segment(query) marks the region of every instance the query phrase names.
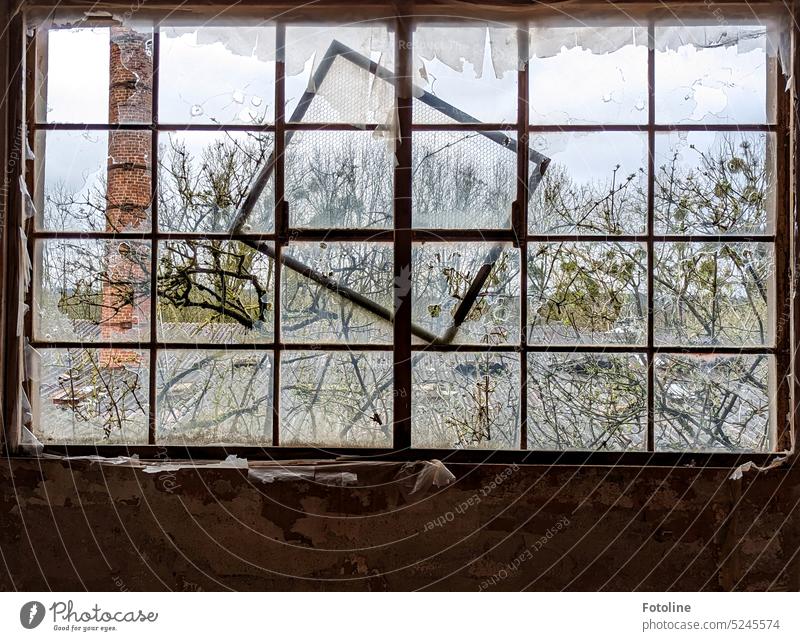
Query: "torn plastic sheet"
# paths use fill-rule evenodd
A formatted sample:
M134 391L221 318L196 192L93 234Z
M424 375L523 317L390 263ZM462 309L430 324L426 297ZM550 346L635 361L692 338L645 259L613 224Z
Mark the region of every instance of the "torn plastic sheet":
M322 485L340 486L355 485L358 480L357 474L349 471L334 471L324 470L325 466L307 465L292 465L282 466L277 465L273 466L249 467L248 478L263 483L271 483L285 481L303 480Z
M250 461L231 454L224 461L140 460L138 455L110 457L93 455L73 456L59 456L44 454L48 458L66 461L84 461L104 465L125 466L139 469L148 474L155 474L185 470L211 469L246 470L249 480L263 484L292 481L303 481L325 486L350 487L357 485L360 471L373 471L383 475L382 483L399 484L408 495L421 494L448 486L457 478L440 460L405 462L342 460L254 461ZM34 447L38 440L29 442Z
M44 448L43 444L38 439L24 424L22 427L21 437L19 445L19 451L26 456L39 457L42 455Z
M89 455L65 457L49 454L44 454L43 458L73 462L78 461L85 461L102 465L106 465L136 467L140 467L140 462L139 457L136 453L130 456L105 457L97 455Z
M789 453L787 452L782 456L776 458L766 465L761 466L752 461L748 461L736 467L729 477L729 480L741 480L746 472L756 472L758 473L767 472L772 469L778 468L787 462L789 458Z
M35 160L35 155L30 145L30 141L28 135L27 128L26 126L24 138L25 150L25 160L30 161Z
M26 220L35 216L36 212L35 206L32 198L27 188L24 177L20 174L19 179L19 187L23 202L23 215L25 220Z
M153 474L164 472L178 471L182 469L248 469L248 459L242 459L235 455L229 455L224 461L205 463L194 463L190 462L184 463L180 462L176 463L171 462L148 464L143 468L143 472Z
M38 375L41 357L40 353L31 345L29 339L25 338L23 351L25 372L26 380L34 381L38 381Z
M484 60L488 57L491 61L494 74L499 79L509 72L518 70L521 64L516 37L517 29L507 26L496 26L492 23L477 23L473 22L459 23L452 22L440 24L420 24L415 31L413 44L417 73L420 77L424 77L425 62L436 59L459 73L463 73L467 64L473 68L476 77L480 78L483 72Z
M545 12L528 11L531 7L485 7L484 19L469 15L459 2L437 4L436 16L417 18L414 37L415 74L424 78L426 61L437 59L461 74L469 64L480 78L487 56L498 78L523 66L516 45L517 20L527 20L530 27L530 56L541 57L557 56L563 46L583 48L597 54L611 53L628 44L647 44L647 22L653 14L653 5L630 6L623 13L607 6L588 6ZM102 12L62 8L28 10L28 15L33 24L50 24L58 26L79 26L89 20L106 19L134 28L169 27L179 33L197 32L197 44L219 44L235 54L272 62L276 57L274 31L262 28L270 24L261 11L244 6L220 15L206 15L202 7L187 5L169 11L139 7L132 13L129 5L119 2L117 9ZM655 46L659 51L691 43L698 47L736 46L741 53L756 47L757 33L769 32L767 54L779 56L783 70L789 71L790 40L787 36L791 20L786 7L776 3L755 7L745 19L740 12L721 22L712 5L684 11L676 10L659 17ZM392 66L393 35L387 28L387 10L367 7L341 8L332 19L309 27L308 16L315 12L313 7L302 13L306 26L290 26L291 46L285 60L287 77L317 70L331 39L336 39L386 66ZM346 26L332 26L337 21L350 24ZM284 17L292 20L290 10Z
M395 36L384 20L371 19L368 13L359 16L358 24L338 26L330 23L288 25L286 52L277 52L276 31L268 20L248 13L245 7L241 15L202 17L202 9L190 6L176 15L142 8L134 13L55 11L40 23L44 26L77 26L90 19L104 18L137 30L150 30L159 25L169 35L194 34L197 46L218 46L245 60L273 62L283 54L286 74L287 117L302 98L296 87L305 82L305 91L314 95L313 105L302 121L374 125L374 135L390 143L398 138L396 99L394 85L338 56L333 62L327 54L335 41L385 69L394 70ZM481 78L488 60L495 77L499 79L525 66L517 45L518 27L511 22L514 10L497 7L498 21L454 18L419 18L413 36L413 70L415 84L426 86L435 93L436 79L428 67L435 60L467 77ZM768 56L776 56L788 77L791 72L787 12L777 7L763 7L745 24L738 16L721 25L712 11L658 22L654 45L658 51L674 51L686 45L702 48L735 47L738 54L764 47ZM529 19L528 58L542 59L559 55L564 50L580 49L599 55L615 52L627 46L648 46L647 12L626 12L627 17L608 17L608 12L586 10L556 17ZM316 82L316 74L330 67L322 82ZM458 8L444 4L442 16Z
M420 462L421 468L416 473L416 481L410 493L415 494L418 492L426 492L433 488L441 488L447 486L456 479L455 475L445 466L443 462L437 459L431 459L433 460ZM405 471L416 464L410 463L403 467Z

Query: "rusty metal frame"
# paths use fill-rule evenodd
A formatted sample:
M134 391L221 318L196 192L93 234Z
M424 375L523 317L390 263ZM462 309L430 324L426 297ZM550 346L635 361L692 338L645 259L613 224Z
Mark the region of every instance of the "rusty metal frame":
M797 174L789 171L798 161L797 122L791 120L790 98L782 91L780 74L775 74L777 113L775 125L684 125L656 124L654 115L655 85L653 38L655 20L648 23L648 122L644 125L611 125L541 126L527 122L528 67L519 70L517 140L526 143L532 133L612 131L639 131L648 136L648 226L646 234L614 236L572 234L562 235L530 235L527 228L528 145L520 145L518 152L518 195L513 209L511 230L411 230L411 141L413 131L498 131L509 124L468 122L458 125L426 125L412 123L410 42L415 24L407 15L395 18L399 139L395 177L394 230L292 230L291 239L378 240L395 242L395 277L409 276L412 242L428 240L462 241L511 240L520 248L522 317L519 345L487 346L434 344L412 345L410 296L396 302L393 345L325 345L325 349L394 351L395 439L391 449L266 447L224 447L224 454L239 452L250 458L328 458L334 456L363 456L387 458L443 458L475 462L504 461L606 464L734 465L744 460L766 461L775 457L772 453L725 453L653 452L653 357L659 353L704 354L768 354L776 357L778 373L778 411L792 412L792 419L775 427L776 449L793 446L797 425L793 400L800 394L793 361L800 323L790 295L795 288L789 273L797 273L797 222L790 207L796 199ZM628 452L457 451L411 449L411 354L418 350L447 351L490 351L520 353L521 363L521 449L525 449L527 420L526 385L527 354L538 352L604 352L648 354L648 451ZM738 348L661 346L653 344L652 284L653 248L658 242L733 241L767 242L776 246L776 301L784 324L777 328L775 346ZM686 236L654 234L653 225L654 134L669 131L761 131L774 133L779 140L776 155L777 216L774 234L739 236ZM648 246L648 341L646 346L594 345L580 346L528 345L526 325L526 246L531 241L584 241L643 242ZM177 130L242 130L275 132L276 213L275 234L219 234L220 239L254 242L276 241L275 298L279 300L280 266L286 262L279 248L289 240L288 215L282 196L282 149L291 131L375 129L375 125L342 125L286 122L283 106L283 56L276 63L276 123L267 127L159 124L155 107L152 126L119 126L153 131L153 150L157 150L157 132ZM266 344L230 346L226 349L275 350L273 446L279 445L280 353L283 349L312 349L318 346L280 341L279 304L275 303L275 341ZM150 446L48 446L48 451L65 454L100 453L139 453L144 457L154 454L155 403L150 399ZM167 447L170 456L181 458L219 458L219 447ZM159 342L154 330L149 343L92 343L92 347L133 345L149 349L153 360L158 348L179 348L184 344ZM32 130L112 130L116 127L101 124L69 125L36 122ZM154 211L151 232L143 237L153 237L155 255L158 240L196 238L200 235L158 232ZM7 428L14 413L13 398L6 378L3 410ZM35 238L67 238L87 235L64 232L36 232ZM80 347L80 342L33 342L40 347ZM142 233L105 234L101 232L92 237L143 238ZM214 349L218 346L190 344L191 349ZM5 341L9 345L9 318L7 314ZM8 119L16 124L23 118L17 113ZM154 391L154 369L151 364L151 396ZM785 247L781 239L792 238L791 247ZM793 134L793 148L789 150L788 133ZM157 104L157 90L154 79L154 108ZM519 34L528 34L522 25Z

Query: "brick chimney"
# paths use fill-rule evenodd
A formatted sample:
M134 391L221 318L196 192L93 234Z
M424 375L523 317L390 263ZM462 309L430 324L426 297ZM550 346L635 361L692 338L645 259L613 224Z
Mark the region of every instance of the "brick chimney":
M151 137L149 131L132 131L121 130L109 132L108 146L106 232L135 231L145 227L151 196ZM153 61L147 50L147 35L125 27L110 27L109 124L149 124L152 120L152 83ZM141 298L141 290L136 286L148 278L141 264L149 258L137 254L133 245L120 241L111 241L107 248L107 280L103 283L101 317L101 339L107 341L125 338L125 333L147 324L146 312L150 302ZM118 367L139 362L139 355L135 351L118 349L102 349L100 355L101 364L108 367Z

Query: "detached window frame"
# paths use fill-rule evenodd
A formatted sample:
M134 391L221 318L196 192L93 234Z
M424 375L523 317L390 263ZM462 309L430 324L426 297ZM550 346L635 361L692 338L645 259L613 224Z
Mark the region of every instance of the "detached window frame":
M147 444L88 445L46 444L45 451L58 454L138 454L142 457L217 458L236 453L248 458L326 458L348 456L395 459L441 458L448 461L607 464L680 464L729 465L745 459L765 463L786 452L793 452L797 425L794 408L797 389L792 356L798 344L793 278L797 263L793 231L795 186L790 180L796 131L790 125L790 107L796 95L785 91L785 78L771 57L769 98L775 106L774 123L739 125L675 125L656 122L655 28L669 22L654 15L643 25L648 37L647 79L648 91L647 121L640 125L532 125L528 108L529 64L517 71L517 123L478 122L437 125L413 122L413 35L415 26L442 20L404 17L384 20L393 33L397 112L392 229L380 230L290 228L284 189L283 158L289 131L357 131L364 123L343 124L291 122L284 110L285 68L281 55L276 56L275 123L256 128L274 135L275 215L274 231L254 236L237 232L220 238L271 243L274 260L273 339L264 343L226 346L227 350L273 354L271 443L248 446L162 444L157 439L156 382L158 355L166 348L196 348L188 343L169 343L157 334L155 304L151 307L149 339L135 343L112 341L94 344L97 349L141 349L148 360ZM658 345L654 339L654 256L661 242L765 242L774 247L774 342L763 346L734 347ZM701 236L661 234L656 231L654 211L655 149L658 134L677 131L764 132L775 136L774 227L767 234ZM647 340L640 346L545 345L528 340L528 248L540 242L638 242L647 250ZM532 137L541 132L635 131L647 137L647 224L644 233L590 237L584 234L533 234L528 228ZM332 343L323 346L281 341L280 286L286 251L296 241L393 242L396 307L385 320L394 320L392 345ZM528 359L531 354L597 353L646 355L646 432L641 450L528 450L530 426L528 416ZM775 359L774 380L770 380L771 452L656 451L654 380L659 355L765 355ZM456 345L435 340L415 341L410 276L414 269L413 248L420 242L473 243L503 243L520 253L519 335L503 345ZM385 351L392 355L392 400L391 445L383 448L281 445L281 355L298 349L316 352ZM413 447L413 359L422 353L505 354L519 358L519 449ZM416 229L412 220L412 140L416 132L506 132L516 139L516 192L508 229ZM126 243L149 240L151 298L155 300L159 243L204 236L159 230L154 223L148 232L97 233L40 231L22 215L23 195L11 192L6 252L9 279L7 285L6 349L9 360L4 400L5 438L11 452L25 452L25 395L34 402L35 396L30 381L24 381L24 341L34 349L89 347L87 343L42 340L34 337L32 313L25 314L23 337L16 335L17 318L24 309L19 295L24 267L17 258L26 249L34 257L38 240L64 238L105 238ZM35 149L37 131L82 131L86 125L47 123L35 105L36 86L45 58L38 34L28 35L23 16L17 16L11 39L27 69L15 79L26 102L8 113L14 131L28 131L28 144ZM151 189L158 193L158 134L178 130L242 130L246 127L160 124L157 120L159 80L156 64L151 122L124 125L123 129L147 132L152 136ZM522 10L517 24L504 13L502 22L516 26L519 59L528 60L528 18ZM29 160L22 175L31 194L37 192L36 160ZM279 52L289 26L297 23L289 19L274 21ZM155 28L152 48L155 61L161 51L159 28ZM12 231L24 224L27 247ZM87 123L92 130L109 131L114 125ZM23 302L33 310L33 287ZM695 16L711 25L714 19L700 12ZM200 350L220 348L205 344ZM446 24L458 24L457 15Z

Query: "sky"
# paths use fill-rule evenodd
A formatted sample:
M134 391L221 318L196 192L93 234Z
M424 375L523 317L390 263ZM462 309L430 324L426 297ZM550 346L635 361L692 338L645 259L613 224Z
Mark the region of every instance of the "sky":
M186 124L218 121L241 124L274 117L274 63L259 59L257 50L241 56L220 42L198 43L198 32L162 30L159 119L163 123ZM581 47L564 45L556 56L531 60L531 124L561 125L578 124L644 124L647 118L647 48L629 44L609 54L595 54ZM765 123L766 67L764 47L740 53L735 46L698 49L692 44L656 53L656 118L658 123L714 123L757 124ZM49 122L108 122L108 29L76 29L50 32L47 118ZM483 121L506 123L515 121L516 95L516 71L496 77L487 46L480 71L467 61L461 73L438 61L415 58L417 81L427 90ZM552 134L532 136L533 147L567 167L576 180L584 181L606 176L617 163L631 173L646 163L646 140L639 134L624 132L591 134ZM107 135L99 132L50 132L46 157L46 190L59 182L78 193L104 175ZM304 71L286 78L287 110L291 110L306 87L315 61L313 48L301 40L294 53L291 38L311 38L301 30L288 36L289 57L308 55L306 61L294 59L292 66ZM368 55L386 64L386 52L372 51ZM692 136L694 145L714 140L708 136ZM268 28L264 28L264 43L269 40Z

